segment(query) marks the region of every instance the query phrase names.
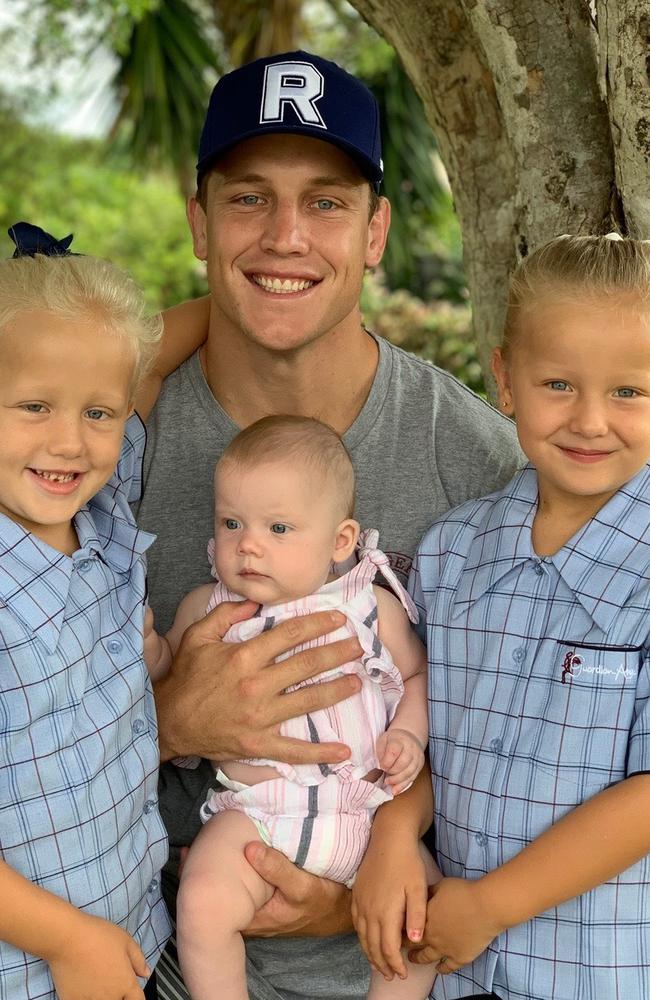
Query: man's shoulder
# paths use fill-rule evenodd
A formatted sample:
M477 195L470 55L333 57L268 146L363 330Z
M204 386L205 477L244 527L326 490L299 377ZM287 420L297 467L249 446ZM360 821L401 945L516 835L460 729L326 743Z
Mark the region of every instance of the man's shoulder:
M447 416L456 423L460 412L463 416L463 422L482 424L486 422L500 431L507 437L514 438L514 429L511 421L496 410L491 404L460 381L456 376L424 359L408 352L389 341L384 341L385 348L391 358L393 388L402 396L407 398L415 409L426 409L434 420Z

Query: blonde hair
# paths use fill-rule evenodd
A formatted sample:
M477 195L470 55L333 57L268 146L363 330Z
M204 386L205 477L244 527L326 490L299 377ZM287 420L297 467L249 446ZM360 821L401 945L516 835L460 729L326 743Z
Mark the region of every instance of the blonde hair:
M564 235L551 240L520 262L512 276L510 283L502 350L505 355L511 348L518 334L522 314L538 299L564 296L575 299L611 297L616 300L635 304L644 311L650 307L650 242L606 236L580 236Z
M345 517L352 517L354 511L355 489L355 475L350 456L339 435L329 426L314 418L286 415L275 415L262 418L241 431L227 446L217 465L217 474L221 464L230 463L246 466L274 461L283 461L303 467L330 481Z
M147 316L144 298L138 286L125 272L106 261L94 257L78 255L48 256L37 254L0 261L0 336L6 325L22 313L36 310L71 319L86 316L106 332L123 338L133 348L135 365L132 385L135 389L151 365L162 333L162 319L158 316Z

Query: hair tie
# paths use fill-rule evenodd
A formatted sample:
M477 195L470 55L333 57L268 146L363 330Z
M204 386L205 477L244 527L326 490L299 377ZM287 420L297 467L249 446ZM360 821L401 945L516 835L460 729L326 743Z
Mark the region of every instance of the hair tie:
M8 229L8 234L16 247L12 259L26 256L33 257L37 254L48 256L64 256L75 255L69 249L73 237L73 233L59 240L39 227L23 221L15 224Z

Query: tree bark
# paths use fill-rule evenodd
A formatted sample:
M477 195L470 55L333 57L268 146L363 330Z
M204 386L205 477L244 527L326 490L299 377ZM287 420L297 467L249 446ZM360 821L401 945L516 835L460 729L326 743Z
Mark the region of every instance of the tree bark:
M600 0L597 6L599 34L601 46L601 85L608 105L615 160L615 180L624 210L623 224L629 235L638 238L650 238L650 201L648 184L650 172L650 11L647 0Z
M636 167L630 168L630 155L608 114L615 107L620 131L629 132L629 93L641 72L640 68L631 83L623 70L621 80L613 72L613 59L625 66L631 50L637 53L637 65L648 71L640 55L649 29L641 9L648 0L601 0L609 18L607 64L599 56L599 37L587 3L577 0L353 0L358 10L396 49L424 103L445 163L462 229L466 270L473 307L475 332L483 369L488 372L491 350L501 339L509 273L522 255L559 233L606 233L618 218L624 225L626 206L617 195L616 180L630 192L630 225L638 233L645 228L641 173L650 151L650 114L646 117L648 94L647 75L639 85L635 107ZM636 18L622 17L635 8Z

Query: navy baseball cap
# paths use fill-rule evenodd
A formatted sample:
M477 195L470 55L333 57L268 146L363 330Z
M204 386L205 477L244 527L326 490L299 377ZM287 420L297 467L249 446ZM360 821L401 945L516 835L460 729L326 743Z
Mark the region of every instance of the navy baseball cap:
M263 134L284 133L305 135L335 144L354 159L377 193L383 176L378 106L375 97L363 83L333 62L303 51L296 51L258 59L223 76L214 87L200 140L197 170L199 179L221 155L240 142Z

